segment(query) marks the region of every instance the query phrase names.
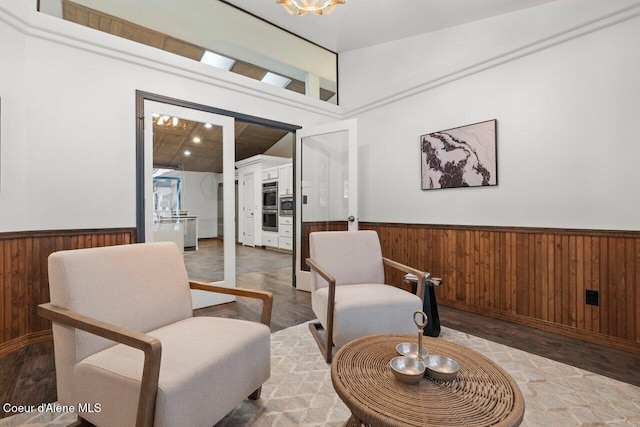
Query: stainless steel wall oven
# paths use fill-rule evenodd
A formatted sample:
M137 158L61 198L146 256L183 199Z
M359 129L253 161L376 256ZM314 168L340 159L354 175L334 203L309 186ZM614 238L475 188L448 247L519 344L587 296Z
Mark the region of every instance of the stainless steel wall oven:
M269 231L278 232L278 209L264 209L263 207L262 214L262 227L263 231Z
M262 186L262 209L278 209L278 182L265 182Z
M291 196L283 196L285 197L280 197L279 209L281 217L282 216L293 216L294 206L293 197Z

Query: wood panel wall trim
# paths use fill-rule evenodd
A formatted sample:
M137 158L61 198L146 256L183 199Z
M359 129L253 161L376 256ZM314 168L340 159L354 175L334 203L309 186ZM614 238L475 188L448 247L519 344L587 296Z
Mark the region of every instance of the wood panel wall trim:
M500 227L360 222L360 228L376 230L380 237L383 255L431 273L443 278L443 284L435 290L440 304L545 330L622 350L640 354L640 291L637 286L640 275L640 232L619 230L592 230L515 227ZM586 290L598 292L599 305L586 304ZM402 275L389 271L389 283L403 287Z
M547 234L591 236L605 237L640 238L640 231L632 230L581 229L537 227L497 226L475 225L450 225L444 224L396 223L366 222L360 221L359 226L367 228L377 227L430 229L449 230L499 232L508 232L532 234Z
M49 321L37 315L37 306L42 303L49 302L49 292L47 267L48 257L51 253L62 250L136 243L136 228L111 228L109 229L61 230L46 230L7 232L0 233L0 355L13 351L25 345L51 338L51 326Z
M36 230L22 231L0 232L0 241L9 239L26 238L33 238L57 236L70 236L89 235L108 234L112 235L114 234L125 233L129 234L133 233L133 237L135 238L136 229L131 227L124 228L94 229L74 229L52 230Z

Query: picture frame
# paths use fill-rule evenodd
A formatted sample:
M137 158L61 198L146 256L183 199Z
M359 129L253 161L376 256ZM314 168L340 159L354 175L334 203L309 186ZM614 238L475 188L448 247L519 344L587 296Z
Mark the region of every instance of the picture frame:
M497 119L493 119L481 122L426 134L420 136L421 164L421 190L469 187L477 187L494 186L498 185L497 172Z

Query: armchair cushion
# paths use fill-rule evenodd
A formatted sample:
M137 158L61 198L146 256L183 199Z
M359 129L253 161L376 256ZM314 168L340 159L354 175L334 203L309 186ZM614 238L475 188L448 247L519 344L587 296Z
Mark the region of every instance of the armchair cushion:
M154 427L167 427L183 425L212 427L207 420L221 419L249 394L260 387L269 377L270 370L269 337L270 331L266 325L254 322L218 318L196 317L183 320L147 333L162 342L162 355L158 391L156 402ZM108 348L91 355L74 366L73 385L76 396L81 396L84 402L99 402L105 408L118 408L116 420L112 412L103 420L98 412L92 421L97 424L127 426L135 423L140 385L140 374L143 363L143 353L130 347L119 344ZM208 405L202 405L202 396L207 396Z
M182 256L174 243L157 243L116 246L57 252L49 256L49 277L51 304L90 316L97 319L144 333L192 316L192 305L188 279ZM73 363L114 344L104 338L71 328L63 328L77 350L68 363Z
M334 313L333 341L337 348L354 339L368 335L387 333L417 333L417 328L413 321L413 312L422 309L422 300L415 295L397 288L383 284L359 284L346 286L336 286ZM322 325L327 325L328 287L322 287L314 292L312 299L312 308Z
M402 289L385 284L384 269L385 263L394 268L423 275L424 273L394 261L383 258L378 234L372 230L350 232L334 231L312 232L309 236L311 276L312 309L318 317L320 325L326 332L324 338L319 335L317 326L309 327L329 363L331 359L333 346L339 347L354 339L368 335L387 333L407 333L418 332L413 320L413 313L423 307L421 298ZM333 300L329 300L332 288L335 293Z
M341 232L316 232L310 234L310 257L333 275L336 281L336 286L353 284L370 283L384 283L384 269L381 249L377 233L373 231ZM329 285L316 273L312 271L312 291Z

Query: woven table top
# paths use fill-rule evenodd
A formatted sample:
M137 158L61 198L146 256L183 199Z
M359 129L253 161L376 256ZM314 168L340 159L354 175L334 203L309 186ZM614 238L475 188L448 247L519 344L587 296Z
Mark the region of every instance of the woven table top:
M426 376L416 384L405 384L396 380L389 365L390 360L397 355L395 346L402 342L417 342L417 335L375 335L354 340L338 350L331 365L331 377L336 392L357 418L371 426L513 426L521 424L524 413L524 401L521 391L508 373L487 358L472 350L440 339L424 337L423 344L432 355L441 354L452 358L459 363L460 369L456 379L448 382L439 381Z

